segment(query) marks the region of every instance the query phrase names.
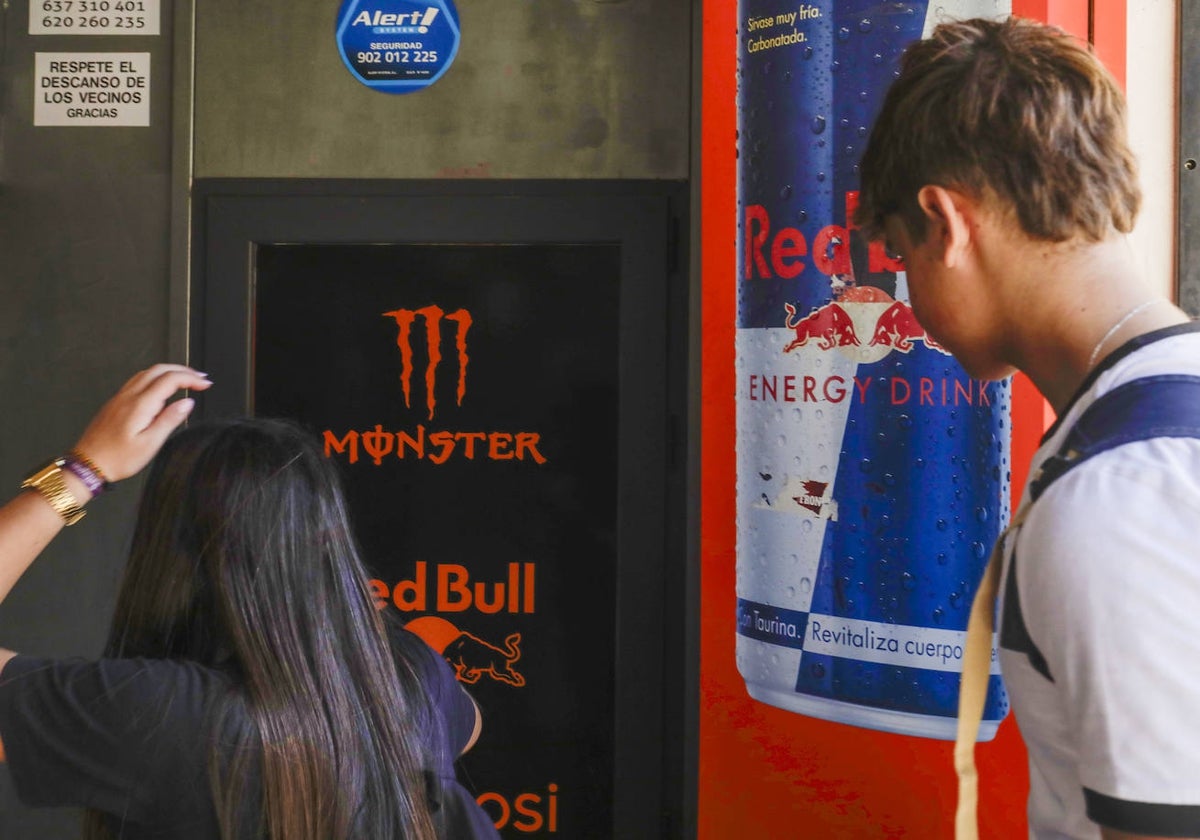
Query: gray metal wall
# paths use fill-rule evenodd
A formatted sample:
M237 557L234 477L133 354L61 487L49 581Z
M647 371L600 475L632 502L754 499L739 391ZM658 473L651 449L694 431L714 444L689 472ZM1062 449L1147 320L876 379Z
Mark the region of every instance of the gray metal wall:
M1182 0L1180 14L1179 123L1180 129L1179 168L1178 277L1180 305L1193 317L1200 317L1200 0Z
M195 177L291 177L418 178L466 176L509 178L617 178L684 179L688 177L691 26L691 3L682 0L459 0L462 41L456 61L434 86L417 94L381 95L358 83L343 66L334 37L337 3L284 0L212 0L196 4Z
M0 51L0 406L0 497L9 498L30 468L71 446L95 408L131 373L167 355L170 199L172 184L171 125L171 9L163 9L163 36L29 36L27 0L4 3ZM0 607L0 647L44 655L97 654L102 646L137 494L135 486L120 486L98 501L85 519L54 542ZM151 127L34 127L34 53L61 52L151 52ZM7 773L0 773L0 836L10 840L77 837L77 817L73 812L27 810L16 805Z
M340 62L333 34L337 3L330 0L163 0L161 36L29 36L27 0L0 0L0 406L0 497L8 498L29 469L71 445L94 409L132 372L160 359L182 359L187 319L188 190L192 177L687 179L690 173L693 19L698 26L700 3L681 0L459 0L464 42L447 75L427 91L403 96L376 93L358 84ZM131 527L136 481L97 501L86 519L57 539L0 607L0 646L47 655L95 655L101 647ZM151 127L34 127L34 52L151 52ZM11 840L77 837L76 813L25 809L16 802L7 772L0 769L0 837Z

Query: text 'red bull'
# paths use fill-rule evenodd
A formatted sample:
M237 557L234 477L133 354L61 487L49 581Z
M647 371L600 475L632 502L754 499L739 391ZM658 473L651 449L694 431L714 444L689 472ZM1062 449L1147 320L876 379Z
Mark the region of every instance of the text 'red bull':
M790 279L799 275L805 268L803 257L809 255L809 248L803 233L795 227L782 227L772 235L771 217L767 208L758 204L750 204L745 207L743 222L744 248L743 279ZM858 191L845 193L846 225L831 224L822 228L814 238L811 256L814 267L828 277L851 274L850 231L858 229L853 220L858 204ZM868 271L872 273L885 271L898 272L904 270L903 262L887 254L882 242L874 241L868 247Z
M383 609L391 604L403 612L424 612L432 609L441 613L476 611L486 614L506 613L517 614L530 614L535 613L536 563L507 563L507 576L505 580L488 582L472 580L470 571L464 565L437 563L434 572L435 584L431 608L429 565L426 561L416 561L414 577L401 580L391 587L381 579L370 581L378 609Z

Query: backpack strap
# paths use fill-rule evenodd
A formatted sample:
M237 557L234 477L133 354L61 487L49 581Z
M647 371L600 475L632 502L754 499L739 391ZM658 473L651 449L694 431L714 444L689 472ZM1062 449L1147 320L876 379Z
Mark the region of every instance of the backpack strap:
M1048 486L1071 469L1098 454L1126 443L1162 437L1200 437L1200 377L1185 375L1158 375L1130 381L1103 395L1085 410L1073 426L1059 451L1045 461L1030 485L1031 502L1036 501Z
M1021 525L1032 505L1053 482L1093 456L1126 443L1164 437L1200 437L1200 377L1170 374L1152 376L1130 381L1101 396L1086 409L1072 427L1059 451L1045 461L1029 485L1030 502L1020 509L997 541L972 604L965 643L954 760L958 781L958 799L955 818L955 840L977 840L977 772L973 755L983 711L990 666L996 597L1005 544Z

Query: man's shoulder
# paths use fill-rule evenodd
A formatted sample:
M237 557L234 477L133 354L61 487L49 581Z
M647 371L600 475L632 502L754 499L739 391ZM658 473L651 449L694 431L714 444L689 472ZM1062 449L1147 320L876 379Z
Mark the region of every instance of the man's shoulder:
M1066 448L1078 432L1076 426L1082 417L1107 396L1138 380L1149 381L1157 378L1194 377L1200 380L1200 323L1190 323L1159 331L1135 341L1114 354L1115 358L1093 374L1046 433L1033 461L1031 475L1036 475L1043 463ZM1155 448L1122 445L1067 471L1064 482L1072 476L1127 461L1133 463L1155 452ZM1145 399L1153 400L1162 393L1150 388L1144 389ZM1192 447L1186 444L1181 449L1186 452ZM1151 462L1142 466L1155 467L1151 456ZM1095 431L1096 425L1092 422L1091 431Z
M1200 518L1200 438L1163 438L1129 443L1102 453L1073 469L1048 488L1031 509L1014 543L1021 602L1043 621L1082 628L1105 625L1135 606L1144 611L1151 604L1158 604L1166 593L1193 593L1183 600L1200 597L1200 552L1196 549Z
M1060 543L1103 546L1103 542L1115 533L1142 533L1152 540L1174 522L1184 529L1200 533L1200 437L1163 437L1128 442L1098 454L1070 470L1047 488L1030 511L1023 530Z

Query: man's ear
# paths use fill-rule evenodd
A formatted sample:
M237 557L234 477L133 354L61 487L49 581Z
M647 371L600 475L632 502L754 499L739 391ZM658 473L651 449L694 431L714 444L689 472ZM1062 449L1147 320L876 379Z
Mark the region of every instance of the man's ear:
M925 215L929 230L927 236L937 243L940 249L939 257L947 268L960 267L970 249L971 231L970 219L974 205L968 197L960 192L936 185L925 185L917 192L918 203Z

